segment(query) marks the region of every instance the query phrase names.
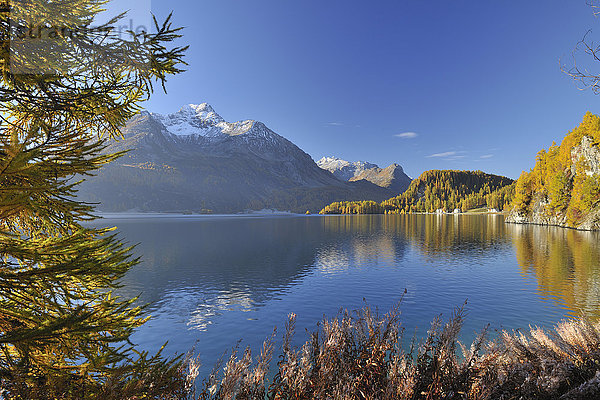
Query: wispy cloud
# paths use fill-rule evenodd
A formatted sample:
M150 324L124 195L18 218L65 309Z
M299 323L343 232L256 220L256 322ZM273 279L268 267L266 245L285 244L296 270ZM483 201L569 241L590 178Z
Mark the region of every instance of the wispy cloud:
M494 155L492 154L488 154L480 156L481 159L488 159L494 157Z
M447 152L437 153L426 156L426 158L440 158L456 156L458 152L454 151L449 151Z
M417 137L419 135L415 132L404 132L402 133L396 134L393 136L398 137L404 139L412 139Z
M328 123L327 124L327 125L332 126L343 126L344 124L340 122L330 122Z

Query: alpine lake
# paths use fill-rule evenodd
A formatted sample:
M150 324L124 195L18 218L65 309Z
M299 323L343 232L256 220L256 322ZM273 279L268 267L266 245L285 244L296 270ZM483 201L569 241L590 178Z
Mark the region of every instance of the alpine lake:
M600 316L600 234L553 227L505 224L502 215L359 215L355 216L237 215L232 216L132 215L108 215L94 223L99 226L117 226L120 238L130 244L137 244L134 253L143 259L123 277L119 295L139 298L139 304L149 304L146 310L150 318L131 338L141 349L155 352L166 342L165 354L200 353L202 364L200 377L206 376L223 353L238 345L242 348L250 346L255 354L276 326L279 341L289 314L297 314L295 342L301 345L323 317L335 317L342 310L356 310L368 305L384 314L400 301L401 320L407 336L423 337L436 316L447 319L455 308L464 304L467 315L460 339L468 343L489 324L491 337L501 330L526 329L530 326L550 327L564 319L580 316L596 319Z

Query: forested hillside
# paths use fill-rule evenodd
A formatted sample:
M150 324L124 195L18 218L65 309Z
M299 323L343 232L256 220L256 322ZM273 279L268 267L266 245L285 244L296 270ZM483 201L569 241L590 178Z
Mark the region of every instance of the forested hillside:
M379 204L374 202L341 202L333 203L323 209L320 213L327 214L370 214L418 212L434 212L439 209L450 212L457 208L463 211L481 207L495 208L501 210L511 201L515 182L509 178L488 174L478 171L431 170L425 172L418 178L414 180L406 191L398 196L386 200Z
M600 117L588 112L579 126L565 136L560 146L554 144L547 150L542 150L538 153L535 167L529 172L523 172L516 184L515 195L507 221L512 222L563 226L581 229L600 229Z

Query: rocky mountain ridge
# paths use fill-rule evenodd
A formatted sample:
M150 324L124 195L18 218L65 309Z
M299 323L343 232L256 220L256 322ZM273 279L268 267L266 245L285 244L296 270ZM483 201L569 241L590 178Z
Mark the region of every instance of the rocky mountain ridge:
M363 180L368 181L378 186L390 189L397 195L405 191L413 180L405 174L401 166L395 163L385 168L381 168L375 164L363 161L351 162L332 156L322 158L316 163L321 168L330 171L339 179L353 182Z
M327 156L329 157L324 157L317 161L317 165L321 168L329 171L340 180L347 181L359 175L366 170L379 167L375 164L363 161L350 162L334 156Z
M228 213L269 208L294 212L317 211L330 202L345 199L371 199L380 201L393 195L392 191L366 181L344 182L317 166L310 156L288 140L269 129L265 124L255 120L227 122L207 103L182 107L177 113L165 115L144 111L130 120L122 130L124 138L109 145L105 152L128 151L126 155L100 170L97 176L86 180L81 186L79 196L82 200L98 202L100 211L179 211Z
M412 179L405 174L402 168L399 164L394 163L384 169L377 167L365 170L358 175L350 179L350 181L354 181L365 180L375 184L378 186L390 189L395 193L400 194L407 190L412 180Z

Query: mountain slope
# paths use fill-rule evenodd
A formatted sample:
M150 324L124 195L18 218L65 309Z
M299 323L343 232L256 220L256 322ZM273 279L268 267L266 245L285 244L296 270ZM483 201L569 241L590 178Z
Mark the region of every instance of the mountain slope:
M381 187L387 188L398 194L402 193L407 190L412 180L404 172L401 166L395 163L383 169L377 167L365 170L358 175L350 179L350 181L354 181L365 180L375 184Z
M123 129L124 139L110 144L106 152L130 150L125 156L99 171L98 176L89 179L81 185L79 197L83 200L101 203L98 208L103 211L152 211L237 212L252 209L273 208L298 212L321 209L325 204L338 199L366 199L381 200L390 196L391 191L367 182L342 182L316 165L310 156L286 139L271 130L259 121L249 120L230 123L217 114L209 104L183 106L177 113L166 115L143 112L131 119Z
M554 144L547 150L538 152L536 166L529 172L523 172L516 184L515 197L506 221L516 223L528 223L546 225L554 225L585 230L600 230L600 117L587 112L579 126L565 136L560 146Z
M389 189L396 194L404 192L410 184L411 180L404 172L401 166L397 164L393 164L384 169L380 168L375 164L362 161L351 162L335 157L323 157L316 163L319 167L329 171L342 180L356 182L354 181L366 180L378 186Z

